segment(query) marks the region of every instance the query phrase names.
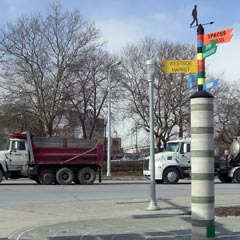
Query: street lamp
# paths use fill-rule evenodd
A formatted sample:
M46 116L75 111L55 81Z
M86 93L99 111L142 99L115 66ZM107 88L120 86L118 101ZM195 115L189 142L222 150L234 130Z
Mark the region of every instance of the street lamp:
M107 157L107 176L111 176L111 71L112 67L113 67L122 63L119 61L110 65L108 69L108 75L107 73L108 81L108 140Z
M153 84L155 77L155 61L152 59L150 59L146 61L146 71L147 79L149 83L149 105L150 125L150 157L151 177L150 196L151 197L149 205L146 210L158 210L160 209L157 204L156 198L155 181L155 155L154 132L154 117L153 98Z

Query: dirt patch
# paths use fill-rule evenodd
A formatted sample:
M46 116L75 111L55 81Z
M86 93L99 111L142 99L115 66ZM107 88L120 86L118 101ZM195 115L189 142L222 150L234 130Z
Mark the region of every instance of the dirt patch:
M240 216L240 206L229 206L225 207L217 207L215 210L215 215L219 217L235 216Z

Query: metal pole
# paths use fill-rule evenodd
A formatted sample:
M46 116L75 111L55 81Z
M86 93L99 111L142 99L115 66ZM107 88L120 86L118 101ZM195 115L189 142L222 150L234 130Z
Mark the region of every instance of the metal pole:
M138 125L136 125L136 155L138 152L138 135L137 137L138 131Z
M119 61L109 66L107 75L108 81L108 140L107 157L107 176L111 176L111 68L116 65L118 65L122 62Z
M155 76L155 61L152 59L150 59L146 61L146 67L147 79L149 83L149 105L150 125L150 162L151 176L150 195L150 202L148 208L147 206L147 210L158 210L160 209L157 204L156 200L155 179L155 153L154 134L154 124L153 105L153 83Z

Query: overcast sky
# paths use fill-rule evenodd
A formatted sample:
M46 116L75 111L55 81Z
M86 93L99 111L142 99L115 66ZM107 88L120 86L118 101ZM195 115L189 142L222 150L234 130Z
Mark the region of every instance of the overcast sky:
M99 28L105 41L107 41L107 49L113 53L117 53L128 43L135 43L147 36L151 36L161 40L168 40L172 42L176 42L196 44L196 28L190 28L189 26L192 20L191 12L196 3L198 7L198 17L199 23L215 22L214 24L204 26L205 33L218 31L229 28L233 28L232 32L233 36L232 40L228 43L218 45L217 52L213 55L206 59L207 70L216 76L223 73L226 81L239 81L240 77L240 62L238 58L240 55L240 0L197 0L195 1L187 0L93 0L60 0L59 2L65 10L79 10L84 19L90 22L94 22L97 28ZM53 0L0 0L0 25L2 26L8 22L13 22L20 16L24 14L28 15L33 13L40 12L44 14Z
M224 73L226 79L230 81L240 79L239 62L238 57L240 54L240 0L198 0L194 1L188 0L173 0L169 1L163 0L59 0L60 4L67 10L79 10L84 19L94 23L101 30L103 37L107 42L107 49L114 53L120 51L128 43L135 43L147 36L152 36L162 40L168 40L174 42L190 43L192 44L196 43L196 28L188 28L192 19L191 13L194 5L197 4L198 8L198 18L200 23L205 23L213 20L215 24L205 26L205 33L218 31L229 28L233 28L233 39L228 43L222 44L218 46L217 53L207 59L206 64L208 67L208 71L214 74ZM15 21L20 15L40 12L44 14L52 1L53 0L0 0L0 24L3 25L7 22Z

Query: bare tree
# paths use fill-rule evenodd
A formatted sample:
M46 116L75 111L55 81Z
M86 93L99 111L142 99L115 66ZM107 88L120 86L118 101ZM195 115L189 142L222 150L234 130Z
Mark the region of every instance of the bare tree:
M101 122L102 126L96 126L100 120L100 116L103 120L106 117L104 116L106 105L106 99L108 94L107 90L108 84L108 68L113 61L110 57L108 53L100 49L96 49L85 61L75 66L74 74L72 75L72 79L71 84L68 89L68 99L70 103L68 107L75 112L81 127L82 128L83 138L88 138L99 137L94 135L98 132L97 129L102 128L101 130L104 131L104 123ZM116 70L111 72L113 77L112 81L113 83L118 81L114 78L118 75Z
M240 84L237 82L231 83L221 80L219 85L220 85L215 93L215 123L216 121L215 131L216 135L218 135L223 142L229 144L231 143L234 136L240 136L240 121L239 117L240 111L240 102L239 98Z
M124 73L125 77L123 81L123 88L126 91L124 96L128 101L129 105L125 110L127 115L132 117L138 123L147 131L149 131L149 102L148 83L145 77L145 61L149 58L154 58L160 61L170 59L192 59L196 55L194 46L169 43L171 42L162 42L149 38L145 38L142 42L137 45L128 46L123 52ZM155 130L154 132L157 146L160 147L161 142L164 143L172 136L177 134L182 137L189 119L190 114L189 109L189 99L190 93L187 91L186 74L167 74L162 71L159 64L156 68L156 78L154 82L154 108Z
M99 39L99 32L95 27L82 19L78 11L72 12L63 12L60 5L54 4L50 6L48 14L45 18L39 14L33 15L29 17L26 16L18 19L16 23L8 23L6 27L1 29L0 42L0 51L3 55L1 66L1 78L2 98L6 102L13 104L18 103L20 99L24 99L29 111L33 116L39 120L40 126L45 135L52 135L55 128L60 121L64 112L65 102L65 90L68 89L72 66L77 63L83 62L92 51L100 46Z

